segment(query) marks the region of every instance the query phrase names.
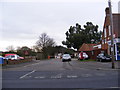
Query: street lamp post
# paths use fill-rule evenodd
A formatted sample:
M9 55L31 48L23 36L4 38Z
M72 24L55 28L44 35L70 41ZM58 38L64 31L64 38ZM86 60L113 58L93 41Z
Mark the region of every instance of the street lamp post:
M111 36L111 49L112 61L112 68L114 69L115 68L114 59L114 44L113 31L113 19L111 6L111 0L108 1L108 2L110 14L110 24Z

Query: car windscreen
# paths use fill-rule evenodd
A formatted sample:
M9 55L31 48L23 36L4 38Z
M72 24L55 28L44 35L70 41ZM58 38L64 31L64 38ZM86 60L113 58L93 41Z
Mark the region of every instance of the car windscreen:
M68 54L64 54L63 57L70 57L70 55Z
M102 54L99 54L99 56L104 56L103 52Z
M5 58L10 58L12 56L8 55L10 56L6 56Z

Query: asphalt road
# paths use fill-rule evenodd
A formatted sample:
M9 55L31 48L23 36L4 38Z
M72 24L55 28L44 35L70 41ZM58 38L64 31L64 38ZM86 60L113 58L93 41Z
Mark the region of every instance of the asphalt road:
M3 88L83 88L81 89L85 88L89 89L106 88L111 89L111 88L115 90L116 89L120 89L119 80L119 72L118 74L119 69L111 69L111 63L109 62L97 62L93 61L87 62L81 62L77 60L73 59L70 63L66 62L63 62L59 59L53 59L49 60L37 60L30 63L26 63L18 65L10 65L3 67L2 80L3 81L2 84ZM118 68L118 63L120 62L117 62L116 65Z

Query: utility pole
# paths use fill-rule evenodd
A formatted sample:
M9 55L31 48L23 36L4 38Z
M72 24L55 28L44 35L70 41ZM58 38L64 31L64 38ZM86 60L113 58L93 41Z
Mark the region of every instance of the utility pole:
M114 34L113 29L113 20L112 11L111 4L111 0L108 1L110 16L110 24L111 36L111 49L112 61L112 69L116 68L115 67L115 66L114 60L115 62L114 58L115 60L114 55L114 43L113 32Z

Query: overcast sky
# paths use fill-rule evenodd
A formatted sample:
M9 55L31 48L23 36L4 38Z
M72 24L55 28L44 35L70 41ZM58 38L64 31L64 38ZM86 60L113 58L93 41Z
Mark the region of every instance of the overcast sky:
M105 16L105 8L108 7L108 0L1 0L0 3L0 51L5 51L8 46L12 45L15 47L21 46L19 47L26 46L30 47L34 45L35 45L36 42L41 34L42 33L47 33L50 37L54 39L57 45L62 45L61 42L66 39L65 32L70 28L68 27L73 26L77 23L78 23L81 25L85 25L87 21L88 22L93 22L94 25L98 25L99 26L99 30L102 30ZM118 11L118 1L120 0L112 0L112 9L113 13L117 13Z

